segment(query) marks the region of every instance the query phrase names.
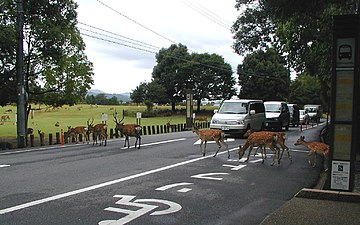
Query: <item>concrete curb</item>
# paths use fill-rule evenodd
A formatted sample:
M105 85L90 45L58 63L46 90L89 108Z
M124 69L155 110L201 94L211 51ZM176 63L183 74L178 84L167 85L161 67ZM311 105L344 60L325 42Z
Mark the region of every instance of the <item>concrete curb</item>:
M295 196L296 197L314 199L322 200L339 201L345 202L360 203L360 193L348 192L337 191L325 190L312 189L306 188L304 188L298 192Z

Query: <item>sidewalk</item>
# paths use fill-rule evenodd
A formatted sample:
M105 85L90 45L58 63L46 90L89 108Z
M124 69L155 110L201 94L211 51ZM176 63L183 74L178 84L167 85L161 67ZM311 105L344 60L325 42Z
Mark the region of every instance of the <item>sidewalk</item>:
M360 169L358 166L355 175L355 186L353 192L341 192L337 191L323 190L323 185L325 184L327 177L324 173L321 174L317 185L312 189L307 189L305 188L298 192L294 197L273 213L268 216L262 221L261 225L323 225L338 225L342 224L351 225L360 225Z

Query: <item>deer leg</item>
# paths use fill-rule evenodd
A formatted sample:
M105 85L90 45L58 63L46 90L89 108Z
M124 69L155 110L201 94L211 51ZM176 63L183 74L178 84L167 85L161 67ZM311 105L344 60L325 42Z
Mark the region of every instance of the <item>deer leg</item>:
M245 161L246 163L249 159L250 155L253 148L253 145L251 145L248 153L247 159Z
M202 140L201 139L200 148L201 152L203 155L204 157L205 155L205 153L202 146L204 141Z
M141 136L139 136L138 139L139 139L138 148L139 150L140 148L141 140Z
M222 139L221 141L226 147L228 154L228 158L230 158L230 153L228 148L228 144L225 142L226 141Z
M216 143L218 146L218 148L216 152L213 157L215 157L219 151L221 147L220 141L218 140L217 139Z
M205 139L204 144L204 150L203 148L204 152L203 150L203 156L205 156L206 152L207 139L206 141Z
M312 156L314 152L311 150L310 150L308 154L308 161L310 166L315 167L315 164L312 163L311 160L312 157L310 156Z

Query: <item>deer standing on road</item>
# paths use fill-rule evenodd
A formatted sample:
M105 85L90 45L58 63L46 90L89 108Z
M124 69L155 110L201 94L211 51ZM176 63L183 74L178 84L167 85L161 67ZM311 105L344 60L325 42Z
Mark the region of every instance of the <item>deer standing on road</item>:
M278 164L280 164L279 157L279 153L280 149L278 148L276 144L278 141L278 136L279 135L274 132L261 131L259 132L255 132L250 134L247 139L246 143L242 147L240 144L238 153L239 155L239 160L242 158L246 150L250 147L248 155L246 160L244 161L246 162L248 161L252 150L255 145L258 146L266 146L270 148L275 154L275 156L271 165L274 165L276 157L278 161ZM264 162L264 158L262 153L262 162Z
M326 144L321 142L309 142L305 141L305 136L300 136L300 137L296 142L294 145L302 145L306 146L309 150L308 157L308 161L311 166L315 167L316 165L316 155L318 154L323 155L324 159L324 168L326 172L328 169L327 162L329 155L330 149L329 145ZM311 156L315 153L313 163L311 160Z
M285 144L285 141L287 138L286 134L282 132L270 132L277 135L277 139L275 144L281 145L280 146L282 150L281 153L279 157L279 164L281 160L284 152L286 149L288 157L288 158L292 163L292 158L290 154L289 149ZM258 147L255 152L254 155L255 156L259 148L260 148L262 152L261 153L263 156L264 154L266 159L266 145L258 145ZM242 136L247 137L251 134L256 132L251 129L250 129ZM266 131L269 132L271 131Z
M88 128L89 127L83 126L78 126L74 128L73 128L70 126L68 126L68 135L70 138L74 137L77 144L78 142L78 138L80 134L81 134L83 138L83 142L84 144L86 140L88 144L89 143L89 139L87 134Z
M142 129L140 125L134 124L125 124L121 122L124 120L124 113L123 111L123 116L121 120L119 121L118 122L117 116L117 112L113 113L114 121L116 124L115 130L117 130L119 131L125 136L124 147L126 147L126 142L128 149L130 146L129 141L129 137L131 136L136 138L135 145L135 149L137 146L137 142L138 144L138 149L140 149L141 141L141 131Z
M226 147L228 154L228 158L230 158L230 154L229 151L228 146L225 142L225 133L221 130L213 129L203 130L199 130L194 124L193 126L193 132L196 133L201 141L200 146L201 151L203 154L203 156L205 156L206 148L207 141L215 141L218 146L218 148L215 154L214 153L214 157L216 156L220 149L222 147L220 143L223 143ZM205 143L204 148L203 150L202 145L202 144Z
M97 144L97 140L99 137L100 147L104 142L104 146L108 145L107 144L107 125L102 123L94 125L93 124L93 119L92 122L89 122L89 120L87 121L88 129L87 134L93 133L93 145Z

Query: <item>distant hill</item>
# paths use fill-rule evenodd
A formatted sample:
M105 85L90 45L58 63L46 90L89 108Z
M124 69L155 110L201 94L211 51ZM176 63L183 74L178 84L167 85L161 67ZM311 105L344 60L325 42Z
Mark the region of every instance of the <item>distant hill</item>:
M118 94L112 93L114 94L110 94L97 89L92 89L88 91L87 95L91 95L95 96L99 94L105 94L106 98L110 98L109 99L115 96L119 101L125 102L129 102L130 100L130 94L129 92Z

